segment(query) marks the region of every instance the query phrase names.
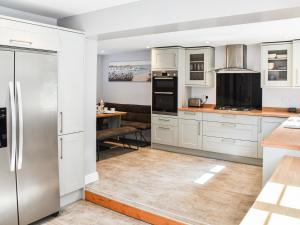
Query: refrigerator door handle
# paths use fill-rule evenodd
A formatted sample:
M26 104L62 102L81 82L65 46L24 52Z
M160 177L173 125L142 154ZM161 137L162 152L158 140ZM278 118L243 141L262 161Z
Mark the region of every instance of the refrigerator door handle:
M19 81L17 81L16 84L17 97L18 111L18 119L19 123L18 136L18 156L17 167L19 171L22 167L23 157L23 107L22 100L21 85Z
M14 93L14 86L13 82L9 82L9 96L10 100L11 116L11 148L10 167L10 171L15 171L16 152L16 111Z

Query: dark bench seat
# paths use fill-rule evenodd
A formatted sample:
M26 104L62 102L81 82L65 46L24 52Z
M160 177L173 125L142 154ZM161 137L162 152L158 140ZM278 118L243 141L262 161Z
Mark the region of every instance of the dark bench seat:
M100 145L104 143L101 143L112 138L116 138L123 137L126 135L131 134L136 134L136 133L138 130L136 128L127 126L123 126L125 127L111 128L98 131L97 132L97 161L99 161L100 155ZM128 142L127 144L131 150L132 148L131 146ZM123 148L125 148L125 144L122 140ZM137 148L138 150L138 145Z
M151 129L151 106L149 105L138 105L128 104L108 103L106 101L105 106L109 108L114 108L118 111L123 111L128 113L122 117L121 126L123 126L127 127L128 126L133 127L137 129L140 136L141 140L144 144L140 146L146 146L150 143L149 142L145 137L143 133L145 131Z
M125 126L124 127L114 128L105 129L100 131L97 131L97 140L99 141L103 141L111 138L120 137L137 132L137 129L133 127Z
M151 123L147 123L141 122L130 121L122 120L121 123L122 127L126 127L128 126L133 127L137 129L146 130L151 128Z

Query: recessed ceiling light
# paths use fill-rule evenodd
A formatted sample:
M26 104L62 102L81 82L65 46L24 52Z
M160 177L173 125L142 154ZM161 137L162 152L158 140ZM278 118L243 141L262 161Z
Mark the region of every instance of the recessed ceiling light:
M209 41L205 41L206 45L207 44L211 43Z
M104 53L106 51L102 50L101 49L101 53Z
M149 47L151 46L146 46L147 49L151 48Z

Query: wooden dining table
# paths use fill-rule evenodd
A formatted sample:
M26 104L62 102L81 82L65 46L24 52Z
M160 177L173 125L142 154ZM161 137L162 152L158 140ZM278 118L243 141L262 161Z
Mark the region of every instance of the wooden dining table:
M116 111L112 113L98 113L96 114L97 122L99 121L100 128L103 124L104 119L109 119L109 128L118 127L122 126L121 125L121 116L123 116L127 114L127 112L117 111Z

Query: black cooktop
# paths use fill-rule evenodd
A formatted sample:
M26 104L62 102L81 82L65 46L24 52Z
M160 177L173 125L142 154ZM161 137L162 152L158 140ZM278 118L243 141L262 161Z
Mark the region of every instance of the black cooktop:
M240 111L250 111L254 109L255 108L249 107L239 107L223 106L216 106L215 109L220 110L225 110Z

